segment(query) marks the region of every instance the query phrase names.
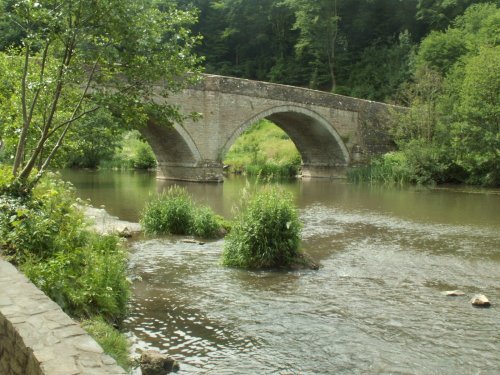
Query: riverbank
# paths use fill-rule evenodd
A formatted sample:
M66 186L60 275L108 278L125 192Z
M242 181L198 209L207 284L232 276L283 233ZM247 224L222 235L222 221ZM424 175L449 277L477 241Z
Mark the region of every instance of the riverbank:
M63 312L61 308L33 284L12 265L0 257L0 374L25 375L58 374L107 374L111 375L128 374L125 370L117 365L115 360L104 353L103 349L87 333L80 325Z

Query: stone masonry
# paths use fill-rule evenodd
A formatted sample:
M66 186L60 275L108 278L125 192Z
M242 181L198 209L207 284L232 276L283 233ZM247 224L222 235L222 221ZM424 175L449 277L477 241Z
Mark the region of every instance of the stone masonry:
M102 348L75 322L61 310L61 308L36 287L10 263L0 259L0 375L108 375L112 374L121 375L128 374L125 370L118 366L114 360L103 352Z
M283 129L295 144L302 157L302 175L313 177L336 177L346 166L367 161L373 156L389 151L395 146L388 132L388 121L391 105L291 86L204 74L197 85L167 97L164 92L165 87L157 86L155 100L158 104L177 104L183 114L196 113L201 117L197 120L187 120L182 124L167 125L151 122L141 131L152 147L158 159L158 178L200 181L222 181L222 160L235 141L249 126L262 119L268 119Z

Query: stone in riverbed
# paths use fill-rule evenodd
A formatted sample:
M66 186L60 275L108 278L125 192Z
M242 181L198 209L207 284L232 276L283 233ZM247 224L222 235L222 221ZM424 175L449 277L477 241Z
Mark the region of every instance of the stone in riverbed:
M193 244L204 245L205 243L206 242L199 241L192 239L183 239L180 241L184 243Z
M466 294L462 291L458 290L453 290L451 291L447 291L441 292L445 295L448 296L463 296Z
M179 369L179 364L172 358L166 355L154 350L148 350L141 353L140 362L141 371L143 375L163 375L167 374L171 372L177 372Z
M486 296L481 294L476 294L471 300L471 304L476 307L490 307L491 305L491 303L490 302Z

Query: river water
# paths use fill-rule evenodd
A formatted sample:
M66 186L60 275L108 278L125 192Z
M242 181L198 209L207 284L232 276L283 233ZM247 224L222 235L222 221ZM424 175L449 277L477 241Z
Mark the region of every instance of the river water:
M131 244L130 272L134 280L131 314L126 323L139 348L154 348L168 353L180 361L182 374L500 374L500 191L459 188L394 188L351 185L341 181L311 180L282 184L283 188L293 193L303 222L302 246L321 266L318 271L270 272L253 272L224 268L220 264L223 239L202 245L183 243L179 237L143 238ZM73 182L79 195L122 219L135 221L149 196L170 186L172 182L156 181L153 174L126 172L84 172L64 171L63 177ZM244 178L232 178L221 184L183 184L199 202L209 205L217 212L229 218L245 186ZM473 308L468 300L476 293L484 293L494 304L490 309ZM442 291L461 289L466 295L462 297L446 297Z

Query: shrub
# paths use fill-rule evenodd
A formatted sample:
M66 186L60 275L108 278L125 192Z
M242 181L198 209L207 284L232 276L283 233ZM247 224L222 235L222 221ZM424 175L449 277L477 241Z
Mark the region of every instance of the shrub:
M249 176L259 176L263 178L270 179L279 179L294 178L299 172L301 160L300 157L292 160L281 163L267 162L260 162L246 165L245 170L245 174Z
M87 243L82 247L64 251L59 251L41 263L37 258L27 259L20 267L29 279L57 303L71 316L79 318L85 318L97 315L101 315L110 321L119 322L126 316L129 287L126 277L126 255L123 249L119 246L117 236L101 236L90 233Z
M193 204L191 198L185 189L177 186L169 187L167 192L161 194L147 203L141 219L141 224L145 232L151 234L178 234L182 235L190 233L193 222Z
M81 326L96 340L106 353L115 359L120 366L126 369L130 369L131 365L129 357L129 342L125 335L110 325L101 318L96 318L82 321Z
M400 152L392 152L386 154L379 158L375 159L368 165L349 169L347 173L348 180L352 182L383 183L388 184L402 185L410 182L410 173L407 159L404 153Z
M158 196L147 203L142 215L141 224L146 234L166 234L193 235L204 238L214 238L218 237L222 234L224 226L224 220L213 213L209 207L203 206L196 206L191 197L184 188L174 186L169 188L167 192Z
M133 165L135 169L151 169L156 168L156 159L154 154L150 146L143 142L138 145L136 151L135 149L135 154L132 160Z
M100 236L87 230L83 214L77 207L73 191L68 184L61 181L54 175L49 175L38 184L29 196L17 197L4 194L0 196L0 246L7 257L19 266L32 281L67 312L74 317L87 317L100 314L110 321L118 322L124 317L129 293L129 286L126 276L126 255L115 236Z
M286 267L295 263L302 256L299 251L300 233L301 226L298 218L298 214L294 206L291 195L276 188L268 188L251 196L236 219L232 229L225 242L222 261L224 265L243 268L267 268Z
M204 238L215 238L219 236L221 232L221 226L220 222L209 207L203 206L197 208L193 210L192 233L193 235Z
M149 144L144 141L138 131L134 130L124 134L119 146L115 150L113 157L109 159L104 159L100 161L99 167L105 169L117 169L121 170L126 169L152 169L156 167L157 163L154 153Z
M22 263L26 257L35 257L41 260L50 257L56 252L82 246L85 240L86 233L81 229L85 226L83 213L75 207L76 200L72 186L60 180L54 175L50 175L39 183L37 187L27 196L19 196L11 191L7 194L0 195L0 245L3 249L6 256L15 263Z

